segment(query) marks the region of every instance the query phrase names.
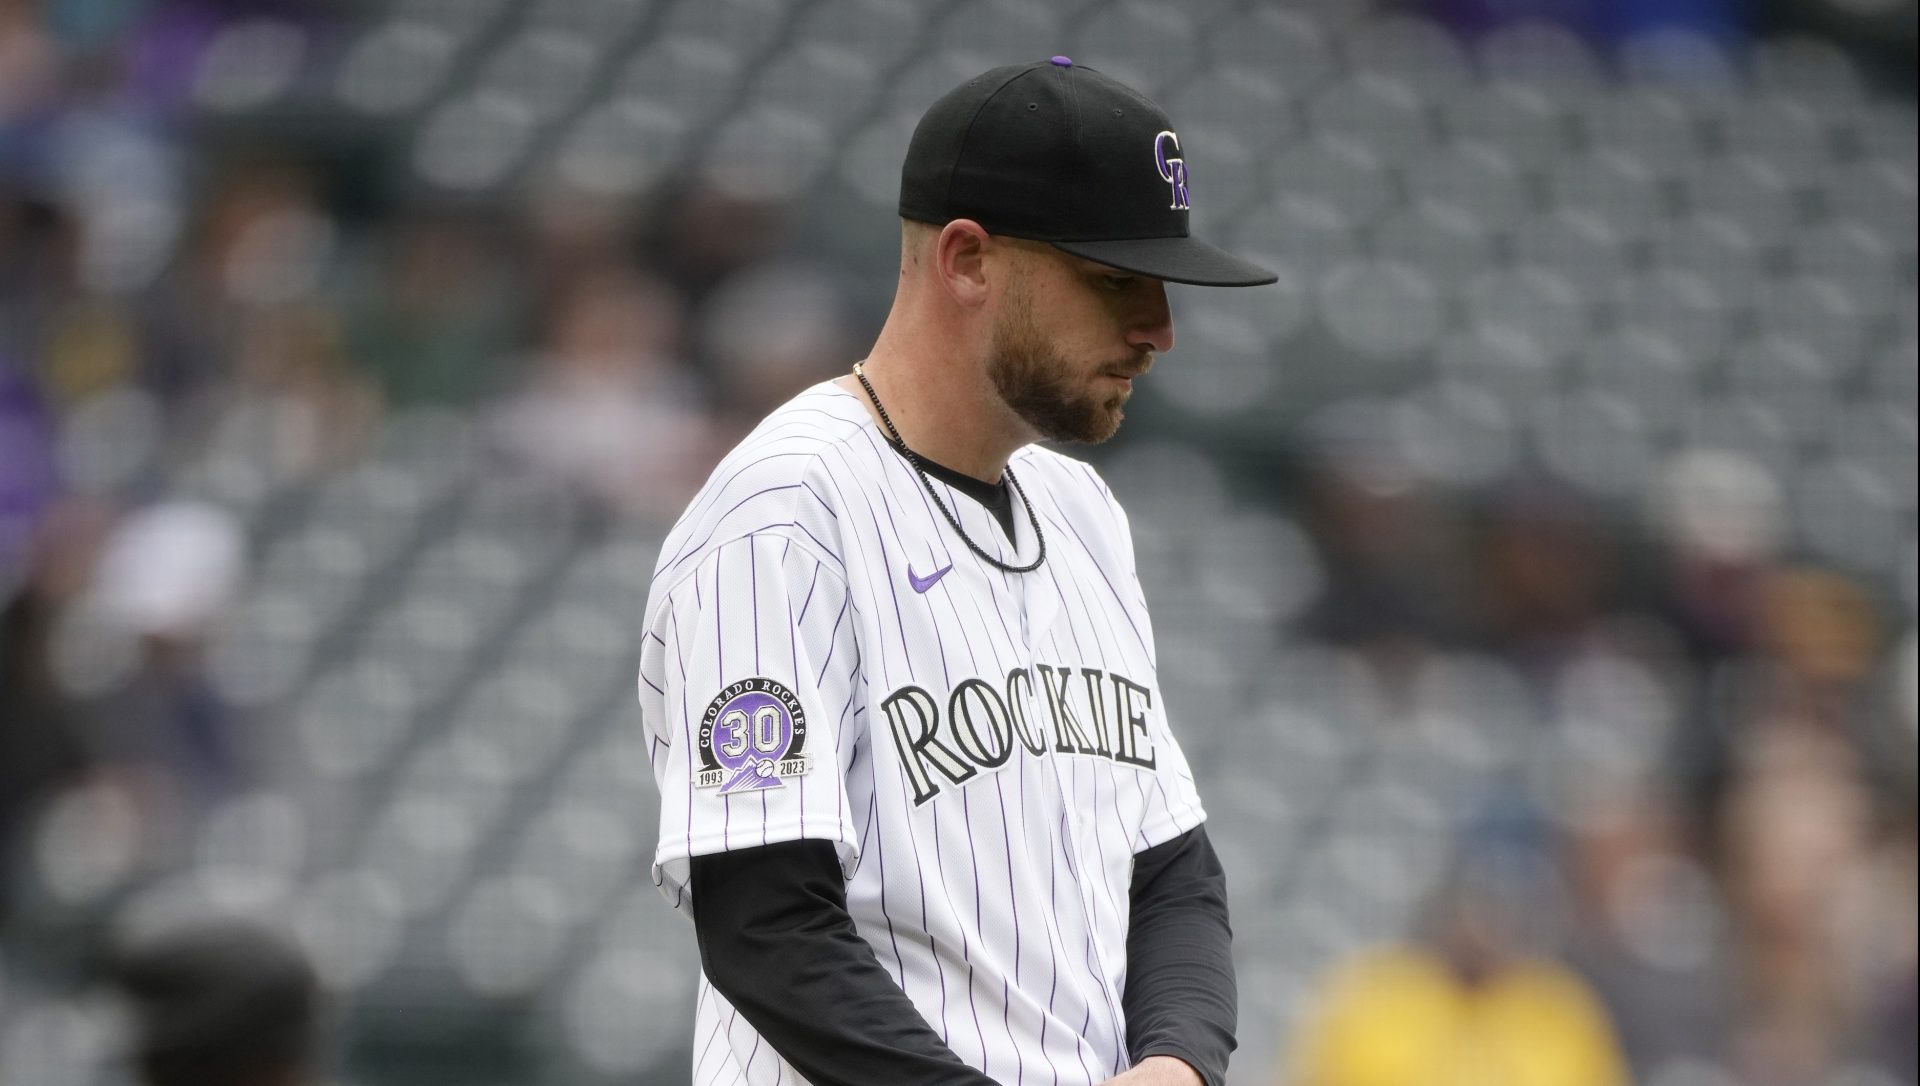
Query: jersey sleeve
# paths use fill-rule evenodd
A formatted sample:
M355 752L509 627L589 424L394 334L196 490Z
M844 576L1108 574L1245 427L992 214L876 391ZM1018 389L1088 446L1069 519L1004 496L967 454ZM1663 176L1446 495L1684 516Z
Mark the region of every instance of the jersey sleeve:
M1115 521L1115 530L1125 565L1126 590L1131 592L1130 608L1137 614L1154 669L1153 692L1154 704L1146 719L1156 753L1152 785L1148 795L1141 828L1133 851L1137 854L1174 839L1205 823L1206 815L1194 777L1173 725L1174 717L1165 700L1164 686L1160 680L1157 648L1143 588L1138 575L1129 519L1122 507L1102 481L1101 486Z
M677 909L691 906L690 858L737 849L808 838L833 843L844 869L851 869L859 849L845 782L856 741L854 682L859 657L850 595L837 565L788 535L764 531L718 545L654 600L641 661L640 695L653 770L661 797L660 832L653 869L654 881Z

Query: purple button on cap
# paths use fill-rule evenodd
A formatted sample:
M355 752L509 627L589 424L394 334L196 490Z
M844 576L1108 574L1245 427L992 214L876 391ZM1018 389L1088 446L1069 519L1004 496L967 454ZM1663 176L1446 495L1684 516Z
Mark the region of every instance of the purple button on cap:
M1070 58L1063 55L1056 55L1051 58L1051 63L1062 68L1070 68L1074 62Z

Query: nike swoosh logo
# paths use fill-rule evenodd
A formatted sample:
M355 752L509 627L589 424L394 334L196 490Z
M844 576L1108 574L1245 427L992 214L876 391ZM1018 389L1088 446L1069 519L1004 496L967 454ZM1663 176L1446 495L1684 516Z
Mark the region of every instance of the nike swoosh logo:
M907 569L910 585L916 593L925 593L954 567L950 563L945 566L924 577L915 574L911 566Z

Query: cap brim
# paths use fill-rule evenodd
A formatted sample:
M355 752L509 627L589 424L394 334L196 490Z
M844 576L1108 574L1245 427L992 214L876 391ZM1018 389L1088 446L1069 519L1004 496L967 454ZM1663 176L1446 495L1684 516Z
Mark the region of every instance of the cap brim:
M1052 245L1060 250L1128 272L1171 282L1202 286L1240 287L1270 284L1278 281L1277 273L1192 237L1166 237L1161 238L1085 241L1051 241Z

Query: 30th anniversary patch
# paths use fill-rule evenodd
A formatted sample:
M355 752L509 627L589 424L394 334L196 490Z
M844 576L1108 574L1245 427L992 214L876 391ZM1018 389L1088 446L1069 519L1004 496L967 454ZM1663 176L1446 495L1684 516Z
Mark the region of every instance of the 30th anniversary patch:
M797 697L780 683L762 676L737 681L723 689L707 706L698 733L700 767L693 778L696 788L718 788L722 794L782 787L784 779L805 773L809 760L804 752L806 725L804 711Z

